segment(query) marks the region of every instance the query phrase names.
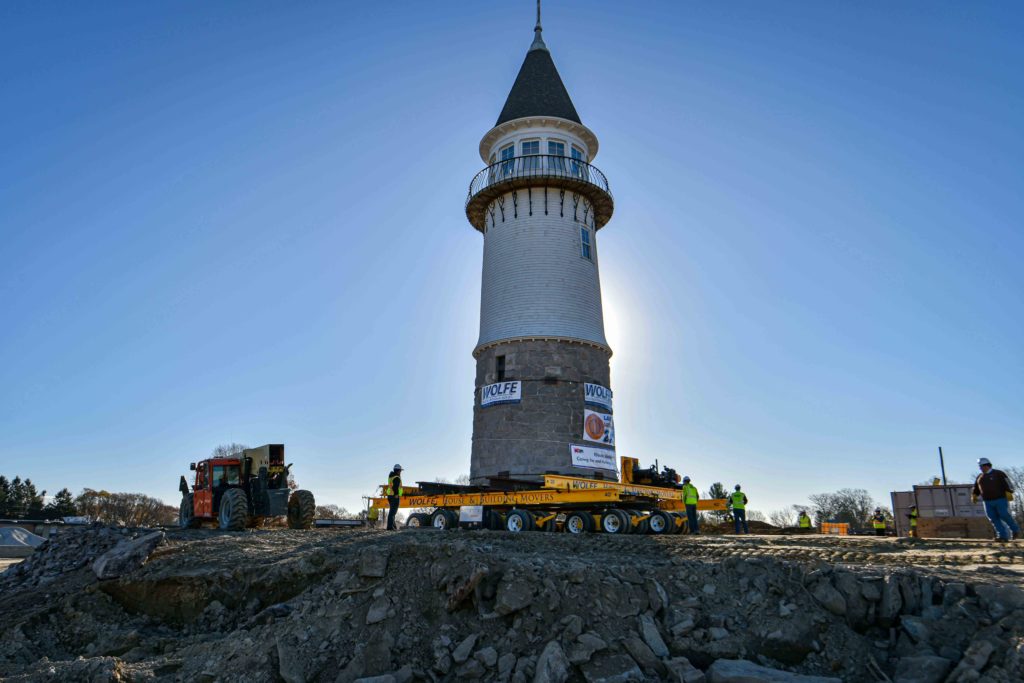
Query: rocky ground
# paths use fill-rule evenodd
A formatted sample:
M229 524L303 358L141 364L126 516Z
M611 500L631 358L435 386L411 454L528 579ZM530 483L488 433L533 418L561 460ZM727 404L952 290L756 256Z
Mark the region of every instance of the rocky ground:
M810 536L583 536L535 533L346 530L222 532L126 530L87 528L65 534L0 575L0 677L12 681L320 681L394 683L413 681L592 682L634 681L729 682L774 681L1024 681L1024 546L972 541L928 541Z

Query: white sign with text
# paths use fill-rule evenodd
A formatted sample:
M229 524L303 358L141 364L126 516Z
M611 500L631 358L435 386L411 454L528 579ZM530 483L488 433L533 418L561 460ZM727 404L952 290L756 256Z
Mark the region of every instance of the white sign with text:
M616 457L614 451L593 447L570 444L571 460L571 464L575 467L580 467L593 469L616 470Z
M487 407L493 405L505 403L517 403L521 401L521 381L508 381L488 385L481 387L481 407Z
M584 383L584 387L586 404L597 406L605 409L609 412L613 412L613 392L609 389L597 384Z

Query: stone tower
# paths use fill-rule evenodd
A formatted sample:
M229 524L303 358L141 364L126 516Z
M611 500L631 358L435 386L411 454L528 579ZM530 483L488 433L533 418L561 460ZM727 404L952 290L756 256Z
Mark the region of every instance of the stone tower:
M480 336L474 351L476 370L471 479L476 484L499 478L536 481L546 473L572 474L597 478L616 478L609 360L612 353L605 338L600 287L597 233L610 220L614 205L606 177L591 163L598 153L598 138L583 125L542 38L539 4L535 36L495 126L484 135L478 150L486 166L471 182L466 205L467 220L484 236Z

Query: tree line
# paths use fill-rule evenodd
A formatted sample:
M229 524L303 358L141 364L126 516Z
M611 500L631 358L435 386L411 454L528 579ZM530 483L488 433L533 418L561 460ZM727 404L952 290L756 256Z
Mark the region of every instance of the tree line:
M0 474L0 518L11 519L55 520L67 517L83 516L106 524L130 526L151 526L175 523L177 516L177 508L164 504L161 500L138 493L111 492L86 488L76 497L69 489L63 488L45 503L46 491L39 491L30 479L17 476L10 480Z

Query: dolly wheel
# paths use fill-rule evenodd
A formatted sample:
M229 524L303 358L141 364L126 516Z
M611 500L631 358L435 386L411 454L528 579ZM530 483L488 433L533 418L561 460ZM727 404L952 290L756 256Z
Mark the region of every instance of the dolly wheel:
M579 534L590 532L594 530L595 525L593 517L589 512L583 511L575 511L570 513L566 517L564 526L566 533Z
M601 519L601 530L606 533L623 535L629 532L630 519L618 510L613 509L605 512Z
M652 512L648 521L650 533L658 535L674 533L675 520L667 512L660 510L656 510Z
M533 530L535 526L534 519L530 512L523 510L513 510L507 513L505 520L505 529L514 533Z
M413 513L407 518L405 525L408 528L418 528L428 526L430 523L430 516L424 513Z
M443 530L449 530L457 525L457 519L452 511L441 509L436 509L430 517L430 525L436 529Z

